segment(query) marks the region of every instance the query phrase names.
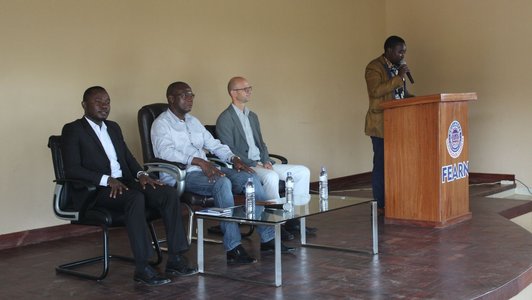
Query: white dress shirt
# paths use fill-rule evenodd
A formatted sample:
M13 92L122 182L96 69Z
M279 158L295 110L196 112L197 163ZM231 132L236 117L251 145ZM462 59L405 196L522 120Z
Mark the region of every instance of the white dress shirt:
M109 135L107 131L107 127L104 121L101 127L95 123L91 120L85 117L88 122L96 134L101 143L108 158L110 162L111 170L111 175L103 175L100 181L100 186L108 186L108 177L118 178L122 177L122 173L120 165L117 159L116 151Z
M238 107L233 104L231 104L237 115L243 128L248 146L249 147L248 152L248 159L255 161L259 161L261 160L259 148L256 146L251 127L249 120L249 110L246 106L242 112Z
M229 162L234 155L229 148L211 135L205 128L198 119L189 114L185 114L185 120L181 120L172 112L169 109L164 112L153 122L151 130L151 136L154 154L158 158L187 165L187 172L201 171L200 167L192 164L193 158L197 157L207 161L206 151L211 152L223 161ZM160 178L162 182L171 185L175 184L175 180L168 174L162 173Z

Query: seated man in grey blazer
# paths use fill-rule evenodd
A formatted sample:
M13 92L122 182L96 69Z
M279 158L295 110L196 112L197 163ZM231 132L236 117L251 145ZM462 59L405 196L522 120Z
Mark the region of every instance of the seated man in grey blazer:
M216 133L221 142L229 146L232 151L241 158L243 162L252 168L260 178L268 199L275 199L280 198L279 191L279 180L285 180L288 172L291 172L294 180L294 195L296 198L309 197L310 172L308 168L302 165L282 164L274 164L269 157L268 149L262 137L258 116L247 108L246 104L250 101L252 92L252 87L244 77L234 77L230 79L227 87L232 103L219 116L216 123ZM299 222L287 222L286 229L293 231L297 231L296 227ZM308 228L308 233L314 233L316 228Z

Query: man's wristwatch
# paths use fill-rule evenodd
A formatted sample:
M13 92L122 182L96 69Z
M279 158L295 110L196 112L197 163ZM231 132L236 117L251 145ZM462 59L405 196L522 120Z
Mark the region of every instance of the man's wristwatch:
M137 174L137 179L141 177L143 175L148 176L149 178L149 173L148 173L145 171L139 171Z

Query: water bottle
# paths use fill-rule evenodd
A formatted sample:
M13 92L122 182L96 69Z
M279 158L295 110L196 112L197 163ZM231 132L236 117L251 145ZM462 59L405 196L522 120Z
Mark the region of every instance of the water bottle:
M319 195L320 199L328 199L328 177L326 169L323 165L319 176Z
M245 202L246 214L247 218L253 219L254 218L255 208L255 190L254 185L253 178L248 178L248 180L245 186Z
M291 212L293 211L294 199L293 191L294 187L294 181L291 172L288 172L287 175L285 182L285 191L286 203L282 206L285 211Z

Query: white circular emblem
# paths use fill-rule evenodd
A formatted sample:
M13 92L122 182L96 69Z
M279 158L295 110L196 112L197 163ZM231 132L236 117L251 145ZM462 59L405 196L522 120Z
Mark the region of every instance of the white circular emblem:
M450 125L448 131L448 135L446 140L446 144L449 155L453 158L457 158L461 153L463 149L464 141L464 137L462 131L461 125L458 121L454 120Z

